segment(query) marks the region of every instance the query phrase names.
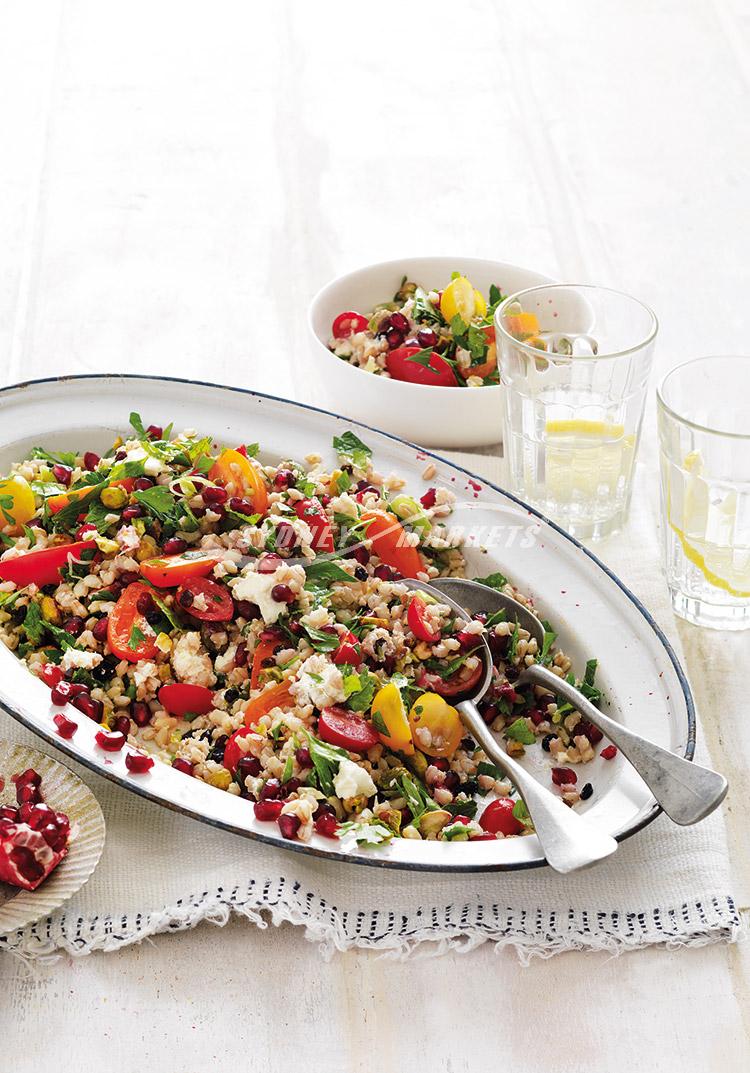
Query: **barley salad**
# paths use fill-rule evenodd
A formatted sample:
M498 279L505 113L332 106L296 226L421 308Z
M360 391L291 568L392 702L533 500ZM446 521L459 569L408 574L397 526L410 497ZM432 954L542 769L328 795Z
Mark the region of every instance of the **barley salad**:
M61 738L75 735L78 712L100 724L96 744L106 753L124 751L128 771L146 777L156 761L246 800L259 820L277 824L284 838L307 841L314 833L376 846L397 837L466 841L526 835L532 828L523 802L465 731L451 699L469 690L483 672L476 641L485 633L493 655L493 682L481 705L482 715L514 756L537 746L548 756L551 783L571 807L594 792L576 770L593 758L602 734L549 692L515 685L521 667L539 659L598 701L594 660L577 680L549 625L541 652L523 629L497 615L460 621L449 607L399 582L466 574L460 539L448 526L455 494L431 483L435 466L427 465L421 497L406 495L401 478L376 472L369 447L350 430L333 439L334 469L318 455L262 466L257 444L224 447L208 436L149 425L133 412L131 430L103 456L34 449L0 483L0 637L51 690L51 717ZM506 578L496 572L478 580L531 604Z

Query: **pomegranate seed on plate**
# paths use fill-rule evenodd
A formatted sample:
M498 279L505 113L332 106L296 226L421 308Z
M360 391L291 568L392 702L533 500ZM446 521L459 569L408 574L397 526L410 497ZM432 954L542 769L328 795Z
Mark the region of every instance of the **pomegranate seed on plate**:
M423 495L420 499L422 506L428 509L434 506L436 501L436 489L431 486Z
M72 705L75 707L89 718L100 723L103 715L103 702L94 699L87 694L79 694L71 700Z
M146 772L155 765L153 758L142 753L132 752L134 753L127 753L125 757L125 764L128 770L134 774L141 774Z
M53 720L57 728L58 735L65 739L69 739L73 737L78 727L76 722L59 713L55 715Z
M260 800L254 803L254 810L255 816L258 820L266 822L275 820L279 818L283 806L283 802L279 800Z
M172 767L184 773L192 776L194 765L190 762L182 758L175 758L172 762Z
M114 752L120 751L124 746L126 739L125 735L118 731L111 732L99 731L95 736L96 743L105 751Z
M325 837L332 838L337 838L337 834L338 822L335 815L330 813L322 813L314 822L314 826L317 833Z
M555 785L559 786L577 783L577 774L571 768L553 768L551 772L552 781Z
M608 746L601 750L601 755L603 759L609 760L613 759L616 755L618 751L616 746L612 745L608 745Z
M284 838L292 840L296 838L298 832L301 825L300 818L290 813L281 815L278 817L278 826Z

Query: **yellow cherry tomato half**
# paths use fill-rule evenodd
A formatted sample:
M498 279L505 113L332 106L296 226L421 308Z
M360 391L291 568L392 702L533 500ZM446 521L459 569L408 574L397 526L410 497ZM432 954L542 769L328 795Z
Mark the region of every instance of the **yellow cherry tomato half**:
M415 752L410 728L400 691L394 683L388 683L376 693L371 708L371 720L380 737L381 742L387 747L410 756Z
M16 475L0 481L0 528L7 526L22 526L32 518L35 512L35 497L27 481L21 475Z
M416 700L409 714L409 722L414 740L417 746L423 753L436 758L451 757L456 751L464 735L464 728L457 709L448 704L446 700L436 693L425 693Z
M268 508L268 491L263 477L259 469L246 457L237 450L225 449L211 467L208 475L210 480L223 484L230 496L245 499L251 502L255 513L265 514Z
M472 320L476 313L476 301L474 288L466 277L458 276L443 290L440 302L440 310L449 325L454 316L459 315L465 324L469 324Z

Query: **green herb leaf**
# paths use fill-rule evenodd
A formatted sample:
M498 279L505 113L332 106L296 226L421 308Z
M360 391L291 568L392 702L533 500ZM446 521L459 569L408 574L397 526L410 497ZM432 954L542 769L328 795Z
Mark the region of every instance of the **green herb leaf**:
M325 631L308 625L306 625L305 630L312 646L316 650L322 652L332 652L338 648L340 639L338 633Z
M144 632L136 625L132 626L128 643L128 647L131 651L135 651L146 638Z
M330 796L334 793L333 778L338 771L339 765L343 759L348 759L348 753L344 750L324 742L311 733L305 731L312 762L317 778L319 788L326 796Z
M490 588L498 590L502 590L508 582L508 580L501 572L496 572L484 577L475 577L473 580Z
M517 648L520 637L520 629L517 622L511 635L506 657L506 661L511 664L516 660Z
M288 782L292 778L293 772L293 758L291 755L287 757L281 780L282 784Z
M525 745L532 745L536 740L536 736L530 729L524 717L518 717L510 726L506 728L505 733L506 736Z
M512 812L513 817L523 824L526 828L531 829L533 825L529 812L523 799L519 798L515 803Z
M405 773L400 779L398 783L412 815L411 823L415 825L425 812L432 811L439 807L430 796L425 787Z
M166 487L156 485L150 488L134 492L134 499L145 508L154 517L160 521L178 526L184 512L176 498Z
M552 628L549 622L545 620L542 623L544 630L544 636L542 649L538 657L538 662L544 665L548 665L552 660L551 651L552 647L557 637L556 633Z
M357 675L350 676L358 678L359 687L348 696L347 704L350 709L357 712L363 712L369 709L375 694L381 684L376 676L366 671L362 671ZM380 732L387 734L387 728L384 732L377 727ZM375 722L375 716L372 721Z
M394 832L381 822L373 819L372 821L349 821L338 826L338 832L341 837L353 836L358 845L374 846L387 844L393 838Z
M30 644L37 646L41 644L47 625L41 614L41 610L39 604L34 602L30 602L27 607L25 616L22 627Z
M371 718L372 724L379 733L389 737L389 730L380 712L376 710L372 713Z
M335 582L342 581L352 583L353 577L339 566L333 560L320 558L305 566L306 580L305 589L326 588Z
M371 450L352 430L347 430L339 437L333 437L333 447L339 457L349 458L356 467L366 469L372 454Z
M432 374L436 376L440 375L440 370L431 366L431 359L433 355L433 348L425 348L407 357L407 361L417 364L425 368Z
M129 423L133 428L139 439L144 440L148 438L147 434L140 415L136 412L131 412L129 416Z
M75 452L60 452L53 454L46 450L40 447L34 447L30 453L30 458L45 460L54 464L61 464L71 468L75 468L77 456Z

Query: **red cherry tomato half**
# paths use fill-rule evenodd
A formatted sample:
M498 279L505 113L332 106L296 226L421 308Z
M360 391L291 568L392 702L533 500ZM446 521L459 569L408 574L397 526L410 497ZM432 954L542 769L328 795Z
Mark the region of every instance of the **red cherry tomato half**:
M109 613L107 627L107 638L109 646L113 653L123 659L133 662L154 657L158 651L153 630L142 613L138 611L137 604L140 597L145 594L151 595L150 587L140 582L134 582L124 589L113 610Z
M294 511L300 519L307 523L311 531L313 539L312 545L313 549L319 552L332 552L334 548L334 541L330 522L319 500L313 498L298 501L294 503Z
M492 834L515 835L522 833L525 829L523 824L513 815L515 801L509 798L499 798L488 805L479 818L479 823L484 831Z
M338 315L334 320L332 326L332 333L334 338L341 339L347 338L356 333L366 330L368 326L368 319L358 313L351 311L347 311Z
M426 612L427 606L424 600L417 595L410 600L407 612L407 621L411 630L418 639L428 643L434 643L440 640L441 634L439 629L435 631L431 629L426 620Z
M202 621L215 622L230 621L234 616L235 609L233 600L228 588L204 577L195 577L188 580L178 588L175 599L178 606L182 609L187 611L194 617ZM185 596L186 592L192 596L192 603Z
M358 638L351 631L345 630L340 636L339 648L333 654L332 659L335 664L348 664L358 667L362 661L361 648Z
M69 555L79 560L81 551L97 547L93 540L77 542L29 552L23 555L0 562L0 579L15 582L20 588L33 583L39 587L51 584L59 584L62 580L60 569L66 565Z
M380 738L374 727L363 719L340 707L331 707L323 710L318 721L318 735L324 741L353 752L365 752L372 748L380 742Z
M484 672L481 660L477 667L469 671L464 666L447 679L443 679L438 675L421 668L417 676L417 682L421 689L437 693L444 697L449 697L461 695L470 695L479 682Z
M170 714L181 717L189 713L199 715L205 714L213 708L213 693L208 687L186 683L171 683L161 687L158 692L158 700Z
M434 352L429 356L429 368L411 359L420 352L421 347L402 346L388 352L386 359L387 370L394 379L421 385L451 387L459 386L452 366L442 356Z
M239 760L245 755L237 744L237 738L243 738L253 733L257 733L254 727L248 726L243 726L231 735L226 743L223 760L223 766L234 775L236 771Z

